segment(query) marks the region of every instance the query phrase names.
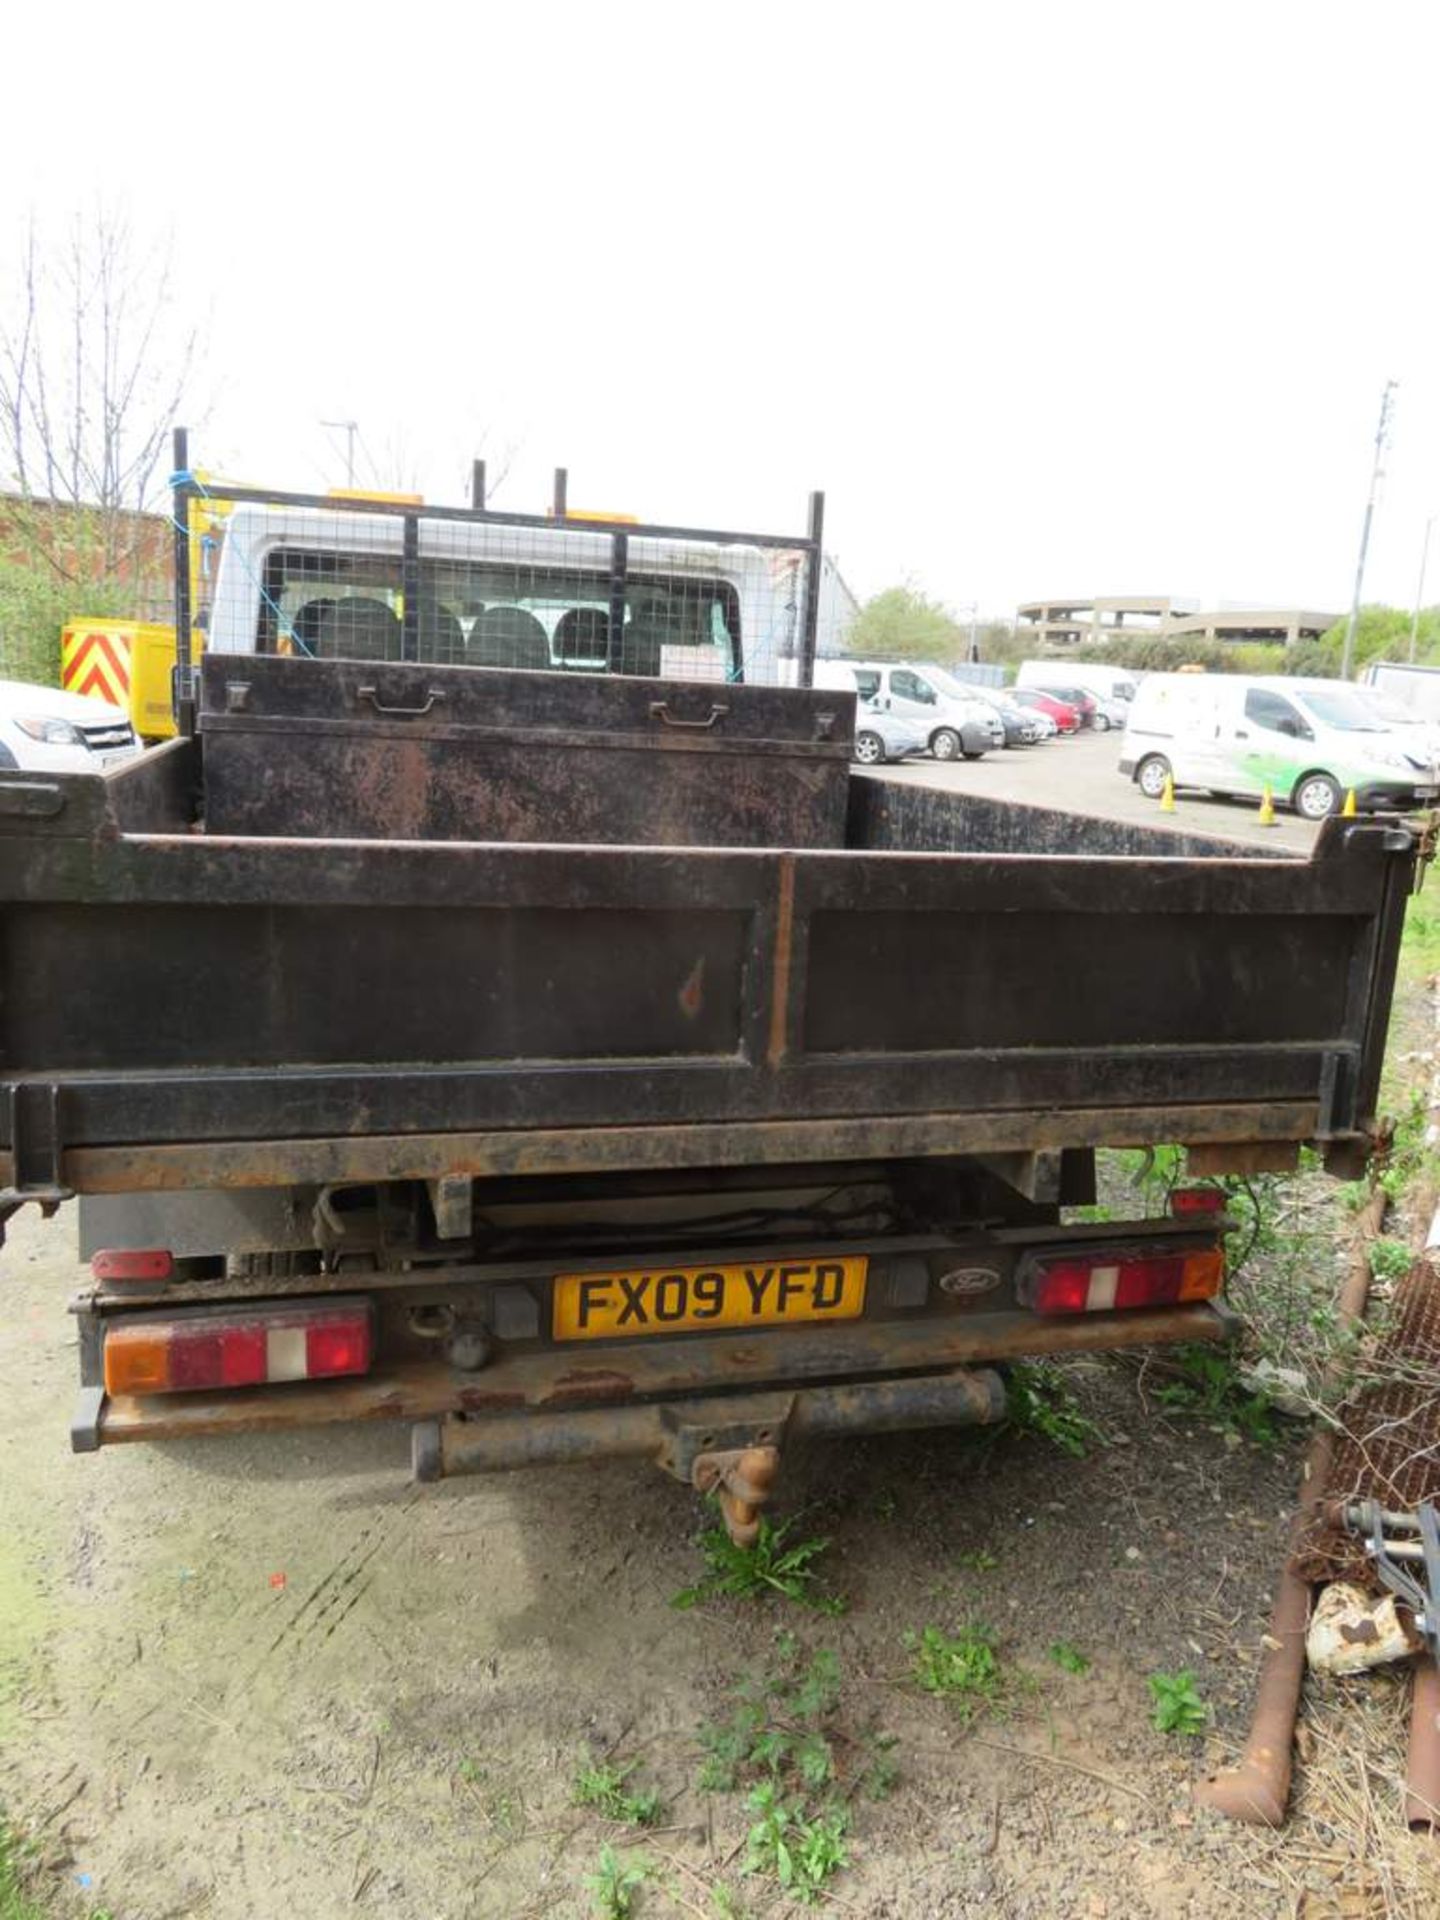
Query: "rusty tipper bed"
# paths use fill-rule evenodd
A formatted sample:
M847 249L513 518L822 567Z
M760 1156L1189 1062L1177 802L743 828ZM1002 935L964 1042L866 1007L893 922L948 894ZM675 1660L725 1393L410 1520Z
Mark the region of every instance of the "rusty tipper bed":
M721 1496L738 1537L752 1527L786 1435L992 1419L1004 1403L996 1368L1019 1355L1224 1336L1218 1189L1159 1219L1067 1226L1062 1209L1090 1198L1097 1145L1188 1146L1191 1177L1281 1165L1306 1141L1349 1170L1367 1150L1415 835L1397 819L1330 820L1309 859L976 799L847 769L854 700L800 688L457 665L454 661L206 653L196 732L103 777L0 776L5 1206L82 1194L82 1245L97 1278L79 1305L83 1381L75 1444L384 1416L410 1422L419 1473L617 1452L648 1456Z

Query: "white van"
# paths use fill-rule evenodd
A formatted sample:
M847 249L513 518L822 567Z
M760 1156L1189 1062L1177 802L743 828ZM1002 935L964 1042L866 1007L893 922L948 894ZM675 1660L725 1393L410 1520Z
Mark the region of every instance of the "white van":
M1066 686L1078 688L1108 703L1130 703L1134 698L1140 678L1133 670L1097 663L1074 662L1062 660L1029 660L1022 662L1017 672L1015 685L1044 691L1051 686ZM1122 720L1111 724L1124 724Z
M951 676L945 669L925 663L890 663L833 660L816 662L816 685L840 688L856 685L862 700L869 700L880 710L916 726L930 752L939 760L979 759L988 751L1002 749L1005 743L1004 725L994 707L978 696L976 690Z
M929 749L925 726L881 707L881 670L842 660L817 659L814 670L815 687L856 693L857 701L852 757L859 765L878 765Z
M1131 704L1118 768L1152 798L1162 794L1166 780L1227 795L1258 797L1267 786L1277 804L1289 805L1308 820L1320 820L1337 811L1351 790L1360 809L1408 808L1434 799L1440 788L1440 773L1425 753L1416 753L1382 721L1363 692L1347 682L1277 677L1253 678L1220 674L1152 674L1143 679Z
M1360 677L1365 685L1390 698L1401 701L1413 710L1415 717L1440 722L1440 668L1407 663L1377 661L1369 664Z

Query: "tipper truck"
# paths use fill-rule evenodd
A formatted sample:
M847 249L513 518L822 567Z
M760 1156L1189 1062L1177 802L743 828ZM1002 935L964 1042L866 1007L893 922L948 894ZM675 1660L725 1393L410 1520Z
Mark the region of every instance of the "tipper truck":
M751 1539L789 1438L997 1420L1009 1363L1038 1356L1227 1338L1220 1175L1292 1166L1304 1142L1352 1176L1368 1151L1416 829L1398 816L1326 820L1308 856L1068 814L851 769L854 694L812 687L821 524L818 495L804 536L733 533L407 503L351 502L235 491L198 674L180 648L177 738L105 774L0 775L4 1214L80 1196L80 1242L94 1279L81 1297L75 1447L386 1419L408 1427L416 1476L605 1456L648 1458L719 1499L734 1537ZM1093 1197L1097 1147L1187 1147L1188 1181L1163 1217L1070 1222ZM181 444L176 454L177 633L191 632L185 531L195 487Z

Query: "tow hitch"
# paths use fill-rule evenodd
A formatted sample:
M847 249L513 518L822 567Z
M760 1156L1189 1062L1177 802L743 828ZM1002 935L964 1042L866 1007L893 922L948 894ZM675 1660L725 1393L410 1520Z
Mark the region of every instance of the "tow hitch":
M675 1403L588 1407L540 1413L456 1415L412 1427L412 1466L417 1481L434 1481L459 1472L500 1470L528 1465L572 1463L595 1458L649 1458L680 1482L717 1495L726 1528L737 1545L752 1545L758 1533L761 1510L771 1496L786 1442L801 1435L836 1435L995 1423L1005 1417L1005 1385L996 1370L960 1368L936 1375L818 1386L785 1391L715 1395Z

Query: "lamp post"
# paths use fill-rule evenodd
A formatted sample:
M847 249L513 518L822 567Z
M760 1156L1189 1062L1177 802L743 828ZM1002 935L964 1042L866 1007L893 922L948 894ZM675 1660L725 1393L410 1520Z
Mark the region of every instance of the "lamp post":
M352 419L347 420L322 420L319 424L327 430L343 430L347 437L346 472L346 487L353 489L355 474L355 441L358 430L358 422Z
M962 615L969 613L968 630L967 661L972 664L977 663L979 659L977 630L978 612L978 603L973 602L961 604L959 611Z
M1351 674L1355 633L1363 586L1364 572L1377 491L1382 474L1382 461L1386 447L1393 406L1393 395L1399 383L1392 379L1385 382L1375 440L1375 448L1369 492L1363 523L1354 590L1344 638L1340 678L1349 680Z
M1425 526L1416 596L1409 638L1409 661L1414 664L1417 646L1418 626L1422 604L1430 539L1436 516L1432 514L1427 520Z

